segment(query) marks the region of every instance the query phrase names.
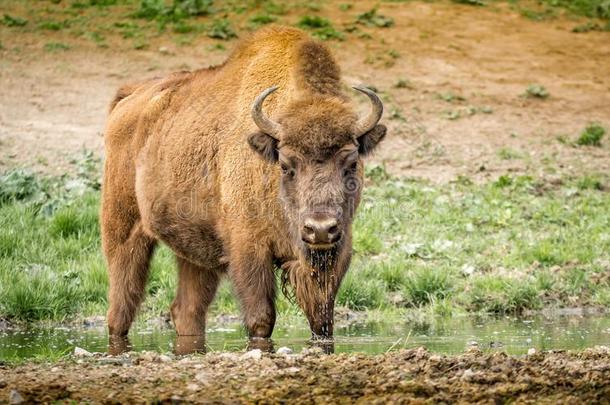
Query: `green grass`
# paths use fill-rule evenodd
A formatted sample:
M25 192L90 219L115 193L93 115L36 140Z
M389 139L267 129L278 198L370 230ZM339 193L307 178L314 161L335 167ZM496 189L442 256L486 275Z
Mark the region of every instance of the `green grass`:
M344 34L334 28L330 20L319 16L303 15L296 25L300 28L310 31L312 36L325 41L328 40L344 40Z
M591 124L586 127L577 140L577 145L592 146L601 146L601 141L604 136L606 132L605 128L598 124Z
M610 195L606 190L608 175L589 174L549 184L530 177L501 176L498 180L480 185L463 179L455 183L439 186L422 181L392 177L380 166L370 166L366 170L369 181L354 226L354 259L337 298L338 305L357 310L393 311L412 308L447 315L457 312L515 312L552 306L607 305L610 300L610 280L607 275L610 257ZM19 321L57 320L105 313L107 284L106 270L100 248L98 220L99 200L98 162L88 154L76 161L78 178L44 178L23 170L13 170L0 177L0 316ZM174 296L176 275L173 253L162 246L155 254L141 318L145 319L166 312ZM224 282L213 307L215 313L237 313L238 307L229 284ZM287 298L280 296L278 306L281 313L295 314L299 311Z

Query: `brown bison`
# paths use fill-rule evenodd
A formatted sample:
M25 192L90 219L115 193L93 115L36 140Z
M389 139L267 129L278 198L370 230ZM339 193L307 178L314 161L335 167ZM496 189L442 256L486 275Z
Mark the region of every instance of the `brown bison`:
M373 105L369 115L358 118L342 88L339 68L327 48L297 29L274 27L263 29L239 44L223 65L136 83L121 88L112 104L105 135L106 154L101 215L103 249L107 259L110 281L108 321L110 336L126 335L144 294L150 259L157 241L163 241L175 252L179 271L178 292L170 310L178 335L204 335L206 311L214 296L220 279L227 271L241 304L245 326L250 337L270 337L275 323L276 268L281 269L283 284L288 286L307 317L314 336L332 336L334 299L338 288L348 268L352 252L351 223L360 199L363 176L362 157L370 153L384 136L387 128L378 124L384 107L373 91L363 87L354 88L367 95Z

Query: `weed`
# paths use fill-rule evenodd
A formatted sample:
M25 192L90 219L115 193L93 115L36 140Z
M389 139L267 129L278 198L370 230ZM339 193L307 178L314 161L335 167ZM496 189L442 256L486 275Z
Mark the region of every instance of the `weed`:
M258 14L253 16L248 20L250 28L255 29L261 26L272 23L277 21L277 17L267 14Z
M395 88L399 88L401 89L405 88L412 89L413 87L409 80L405 79L399 79L394 85Z
M400 53L398 51L394 50L390 50L389 52L388 50L388 54L391 58L396 59L400 58Z
M610 21L608 22L603 26L598 23L589 21L589 22L577 26L572 29L572 32L579 33L581 33L593 31L610 31Z
M151 20L156 19L163 23L170 22L175 22L185 18L196 16L207 15L211 14L212 0L174 0L172 4L168 6L164 0L141 0L140 8L131 15L135 18L141 18Z
M451 0L456 3L463 4L478 6L484 6L485 4L486 3L481 0Z
M216 43L212 45L209 45L206 49L210 51L225 51L226 49L226 47L221 43Z
M610 2L607 0L542 0L546 3L554 7L563 7L576 14L583 15L591 18L610 19Z
M287 9L285 5L286 4L279 3L272 1L264 0L264 3L263 8L265 12L269 14L280 15L284 15L287 13Z
M447 102L451 103L455 101L460 101L458 102L464 101L467 99L461 95L457 95L450 92L446 93L441 93L437 94L438 98L439 98Z
M218 39L227 40L238 36L232 28L230 23L228 19L224 18L225 19L215 19L210 26L207 31L207 36L211 38Z
M577 183L577 187L581 190L593 190L602 191L604 190L604 186L600 176L592 175L586 175L578 179Z
M376 7L368 11L357 16L356 23L365 25L371 27L378 27L383 28L390 27L394 25L394 20L390 17L384 16L377 13L377 9Z
M384 305L386 292L382 282L374 278L364 280L360 280L355 273L348 273L343 281L337 297L337 303L355 310L360 310L380 308Z
M521 153L517 151L513 150L509 148L500 148L497 153L500 158L504 160L509 160L520 159L523 157Z
M550 19L556 17L556 11L552 8L548 7L542 10L522 9L519 11L522 16L531 20L537 21L541 21Z
M604 127L598 124L593 123L587 126L581 134L577 140L577 145L588 146L601 146L601 141L606 131Z
M451 282L447 272L439 269L427 268L420 268L406 275L406 281L403 288L403 291L408 302L413 306L418 307L429 303L438 298L443 299L449 296L451 289Z
M323 17L317 16L304 15L306 16L302 16L297 25L301 28L306 29L310 29L310 30L314 29L332 27L331 21Z
M25 19L18 17L13 16L6 14L4 14L1 23L6 26L11 27L22 27L26 25L27 25L28 21Z
M548 98L550 94L544 86L536 84L532 84L527 87L525 94L526 97L544 99Z
M339 5L339 9L342 11L347 11L353 8L353 5L349 3L343 3Z
M55 21L44 21L40 23L39 22L38 28L41 29L53 31L59 31L63 29L68 27L68 22L66 21L61 22Z
M341 40L344 38L343 34L335 29L330 21L324 17L316 16L304 15L299 21L297 25L299 27L311 31L312 35L322 40L329 40L334 39Z
M55 42L49 42L44 45L44 49L47 51L51 52L60 51L65 51L70 49L71 47L68 45L63 43Z
M32 172L21 169L16 169L3 174L0 178L0 205L5 203L25 200L34 196L42 192L42 188L36 176Z

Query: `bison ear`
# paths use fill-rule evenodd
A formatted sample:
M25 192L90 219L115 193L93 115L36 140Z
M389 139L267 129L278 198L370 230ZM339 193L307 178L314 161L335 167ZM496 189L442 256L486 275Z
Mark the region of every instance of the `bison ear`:
M248 142L250 146L254 151L258 153L265 159L271 162L275 162L278 161L278 152L277 147L278 141L271 136L262 132L255 132L248 137Z
M359 144L359 153L363 156L370 154L376 147L381 140L385 137L387 130L386 126L381 124L376 126L366 133L358 137L357 140Z

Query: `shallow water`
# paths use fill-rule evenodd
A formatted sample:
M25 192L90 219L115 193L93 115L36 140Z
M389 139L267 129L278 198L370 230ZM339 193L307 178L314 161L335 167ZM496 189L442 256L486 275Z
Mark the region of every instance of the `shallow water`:
M574 350L601 345L610 345L610 315L596 316L572 316L546 318L541 316L524 318L505 317L499 318L458 317L436 320L431 323L416 323L404 321L358 323L343 327L337 327L335 331L334 352L363 352L373 354L394 350L423 346L434 352L450 354L462 352L473 345L483 350L499 350L514 354L522 354L533 348L540 350ZM50 329L9 330L0 331L0 359L7 360L42 357L71 352L77 346L92 352L104 352L108 350L108 338L106 329L100 326L73 328L57 327ZM130 334L131 349L137 351L150 350L162 352L175 352L177 343L175 333L171 328L135 328ZM247 341L245 332L239 324L225 324L208 327L205 347L207 351L238 351L246 349ZM273 344L275 348L286 346L298 351L311 345L309 330L304 326L280 326L273 333Z

